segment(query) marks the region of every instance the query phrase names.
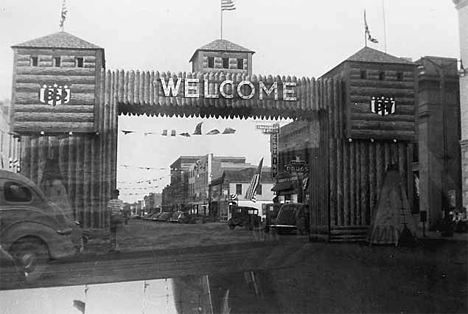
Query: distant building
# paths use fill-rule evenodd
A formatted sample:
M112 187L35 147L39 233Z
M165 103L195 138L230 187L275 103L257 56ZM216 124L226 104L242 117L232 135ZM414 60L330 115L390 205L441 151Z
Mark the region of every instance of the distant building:
M288 172L288 165L297 161L305 162L307 169L312 149L318 147L319 143L319 123L316 119L311 121L294 121L280 128L278 144L278 169L279 173L276 177L276 184L273 190L278 197L278 201L282 203L286 201L297 202L304 202L308 201L308 185L309 171L301 172L292 171Z
M420 65L418 71L418 139L412 160L413 174L418 183L413 204L413 212L426 212L429 229L435 229L442 218L448 215L449 211L462 206L460 148L459 142L461 134L460 123L460 98L459 79L457 71L457 59L426 56L415 62Z
M225 169L235 169L239 170L255 166L245 163L245 157L219 156L215 156L210 153L200 158L190 166L189 175L189 188L188 192L190 201L188 203L193 211L199 214L207 215L210 209L211 202L209 192L209 187L213 179L219 177Z
M252 56L255 52L236 44L224 39L219 39L197 49L192 56L190 60L192 64L192 72L212 72L223 71L236 74L239 73L246 73L250 75L252 74Z
M461 142L460 140L461 152L462 178L462 192L463 206L468 209L468 39L467 41L468 35L468 0L453 0L458 11L460 44L461 57L462 63L465 68L461 68L459 72L460 78L459 84L460 88L461 128Z
M181 156L170 165L170 185L163 190L162 205L165 210L174 210L183 209L189 201L189 191L188 187L189 181L189 171L191 166L198 160L203 156Z
M221 176L211 181L210 188L210 210L216 218L226 222L229 217L229 203L234 200L238 205L255 207L259 204L266 202L270 203L273 202L274 194L271 190L272 190L275 181L271 175L271 168L267 167L263 167L260 179L260 183L257 188L256 193L256 204L250 200L245 198L245 195L250 184L250 182L258 166L251 167L240 170L224 170Z

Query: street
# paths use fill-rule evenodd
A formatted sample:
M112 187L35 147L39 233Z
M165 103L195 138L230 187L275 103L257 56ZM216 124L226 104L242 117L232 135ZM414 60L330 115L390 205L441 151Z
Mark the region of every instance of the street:
M36 288L99 285L121 282L129 283L169 278L208 277L217 282L230 282L244 273L252 272L264 279L261 297L247 300L264 306L256 310L241 301L236 307L238 312L249 313L310 313L339 312L343 313L360 312L391 312L450 313L467 312L467 246L465 241L438 239L424 239L417 248L385 246L372 246L354 243L310 243L307 237L292 235L273 238L257 237L254 232L242 229L230 230L224 224L184 225L162 224L143 221L131 221L126 232L140 231L135 237L137 245L131 246L131 237L123 231L122 249L121 253L87 252L74 259L54 262L50 264L47 272L40 281L28 285L26 290L0 291L0 299L11 293L30 295ZM177 245L154 239L160 231L171 234ZM198 235L195 240L184 242L186 235L175 233L186 230L193 238L197 228L199 233L206 232L205 236ZM146 230L147 238L142 236L142 230ZM250 293L241 298L252 298ZM213 244L206 243L211 236ZM220 244L222 238L227 244ZM168 248L162 247L163 242ZM198 241L199 245L192 245Z

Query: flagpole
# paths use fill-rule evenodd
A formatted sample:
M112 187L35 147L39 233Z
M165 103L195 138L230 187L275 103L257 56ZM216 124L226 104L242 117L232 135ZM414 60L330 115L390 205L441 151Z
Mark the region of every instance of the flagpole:
M384 48L385 54L387 51L387 47L386 30L386 15L385 0L382 0L383 14L384 33Z
M367 30L366 26L367 28L366 16L366 12L364 9L364 20L365 28L364 26L365 31L364 32L365 43L365 47L367 47Z
M221 19L220 32L221 30L220 34L220 36L221 34L220 39L223 39L223 10L221 6Z

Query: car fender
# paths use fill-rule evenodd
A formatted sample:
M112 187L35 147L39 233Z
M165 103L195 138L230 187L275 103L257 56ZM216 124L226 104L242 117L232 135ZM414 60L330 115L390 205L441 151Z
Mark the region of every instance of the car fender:
M33 222L20 222L9 226L1 231L0 238L1 245L9 252L11 245L19 239L25 237L36 237L41 239L48 247L50 258L57 259L74 255L76 251L72 242L70 234L60 234L55 230L45 225Z

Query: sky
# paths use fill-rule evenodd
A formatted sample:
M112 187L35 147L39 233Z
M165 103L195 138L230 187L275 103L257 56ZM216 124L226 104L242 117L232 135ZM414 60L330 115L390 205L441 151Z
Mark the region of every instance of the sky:
M417 59L423 56L439 56L459 58L458 12L451 0L293 0L286 1L267 0L236 0L236 10L223 13L223 38L255 51L253 58L253 74L289 75L299 77L319 77L364 46L364 9L371 35L380 42L369 46L396 56ZM180 0L176 1L158 0L66 0L67 12L64 30L105 49L107 69L170 71L175 72L191 71L189 60L195 50L221 36L220 0ZM139 131L125 135L119 132L118 155L118 185L125 201L135 201L149 192L160 192L169 182L169 166L181 155L200 155L211 152L217 155L245 157L249 163L256 164L265 156L265 165L270 166L268 137L255 130L256 121L149 118L145 117L120 117L119 129ZM13 54L11 46L59 31L59 25L62 0L1 0L0 5L0 100L11 97L12 68ZM237 130L235 135L202 136L186 138L179 136L172 138L159 135L143 135L149 132L160 134L165 129L192 133L196 124L203 121L206 132L216 127L221 131L227 126ZM272 124L273 120L259 123ZM137 167L152 168L148 171Z

